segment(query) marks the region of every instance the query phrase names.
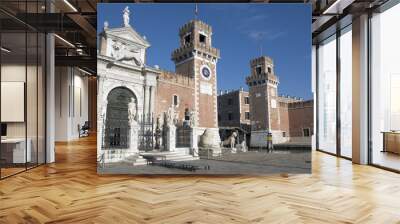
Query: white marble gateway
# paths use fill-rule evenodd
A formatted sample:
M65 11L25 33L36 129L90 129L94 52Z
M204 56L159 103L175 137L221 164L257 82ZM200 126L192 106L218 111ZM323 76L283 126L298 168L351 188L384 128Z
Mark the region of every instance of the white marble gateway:
M146 54L146 50L150 45L145 38L138 34L129 23L129 9L125 8L123 16L124 22L124 27L116 28L109 28L107 22L105 22L104 29L100 36L100 42L97 60L98 88L98 106L97 110L98 116L98 155L104 155L106 162L114 162L130 155L138 153L137 140L138 120L142 115L153 113L154 109L155 90L157 82L157 77L160 73L159 69L147 66L145 62ZM119 142L105 142L105 134L113 136L120 137L124 135L128 136L123 143ZM125 129L121 128L117 134L111 127L113 122L122 122L126 127ZM111 100L122 102L120 108L113 106L113 102L107 102ZM107 146L121 144L123 148L114 147L112 150ZM106 113L110 113L109 117Z
M146 64L146 51L151 45L146 39L135 31L130 19L130 11L127 6L122 13L123 27L115 28L109 28L108 22L104 22L104 30L99 34L100 41L97 59L98 91L97 125L98 135L97 147L99 159L106 163L115 162L126 162L128 157L130 162L136 162L141 160L140 156L152 154L156 155L168 153L180 153L186 155L185 159L197 159L198 147L200 143L211 149L216 153L220 153L218 127L203 128L198 126L198 107L210 105L199 105L197 98L199 94L215 97L214 110L216 115L216 84L210 82L211 69L206 65L202 66L204 73L200 83L200 92L195 87L192 92L196 102L188 120L180 121L178 117L179 113L176 109L177 105L170 104L168 109L164 108L159 111L155 111L155 106L161 94L156 95L159 78L164 74L157 66L151 67ZM142 120L147 116L156 119L156 123ZM177 139L187 141L189 135L191 140L186 144L178 143ZM183 131L184 127L190 129L190 135ZM195 83L199 82L200 74L197 74ZM200 22L196 22L196 26L206 26ZM215 65L215 58L209 64ZM149 141L158 144L147 144ZM217 58L213 52L208 52ZM154 130L158 129L157 136ZM159 116L154 118L156 112ZM184 125L190 124L189 128ZM163 132L160 133L160 126ZM197 56L194 60L199 60ZM205 63L203 58L201 63ZM201 72L194 68L196 72ZM215 115L215 125L217 123ZM163 144L161 148L160 140Z

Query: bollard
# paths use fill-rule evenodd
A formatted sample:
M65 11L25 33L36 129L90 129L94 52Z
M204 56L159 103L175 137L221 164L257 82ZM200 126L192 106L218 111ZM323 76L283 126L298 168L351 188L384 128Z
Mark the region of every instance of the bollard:
M267 150L268 152L272 152L273 150L272 134L271 132L268 132L267 137Z

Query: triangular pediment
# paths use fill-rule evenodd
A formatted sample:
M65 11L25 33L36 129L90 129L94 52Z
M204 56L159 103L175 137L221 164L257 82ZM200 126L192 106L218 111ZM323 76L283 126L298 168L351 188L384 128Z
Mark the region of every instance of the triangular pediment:
M119 28L109 29L105 31L107 35L108 34L117 37L121 39L141 45L147 48L148 47L150 46L150 43L146 40L140 35L131 27L121 27L123 28Z

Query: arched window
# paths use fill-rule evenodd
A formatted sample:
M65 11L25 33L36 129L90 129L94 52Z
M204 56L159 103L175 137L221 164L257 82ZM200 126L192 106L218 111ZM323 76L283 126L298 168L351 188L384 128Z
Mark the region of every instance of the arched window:
M173 105L176 107L180 106L179 105L179 96L177 95L173 95Z

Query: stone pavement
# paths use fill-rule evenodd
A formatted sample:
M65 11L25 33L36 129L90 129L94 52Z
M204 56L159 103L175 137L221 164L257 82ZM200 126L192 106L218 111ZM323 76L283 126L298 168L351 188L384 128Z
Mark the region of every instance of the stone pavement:
M213 157L209 159L202 159L190 161L178 162L176 163L183 163L201 167L210 166L210 170L201 169L194 172L173 168L167 168L159 166L146 165L134 166L127 163L122 163L106 164L105 168L103 169L98 168L98 173L101 174L179 174L203 174L207 175L212 174L217 174L221 175L225 174L229 175L236 174L243 174L260 175L282 173L311 173L311 151L275 151L271 153L252 151L248 151L250 152L231 154L225 154L221 157Z

